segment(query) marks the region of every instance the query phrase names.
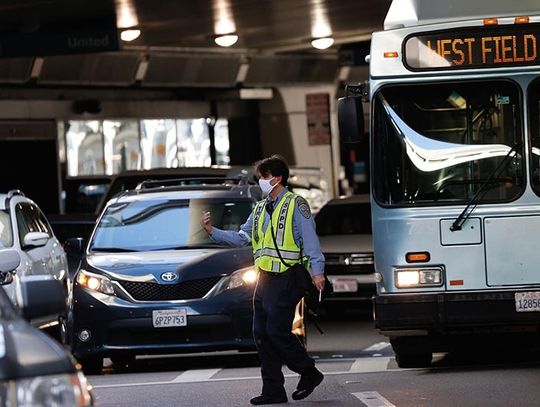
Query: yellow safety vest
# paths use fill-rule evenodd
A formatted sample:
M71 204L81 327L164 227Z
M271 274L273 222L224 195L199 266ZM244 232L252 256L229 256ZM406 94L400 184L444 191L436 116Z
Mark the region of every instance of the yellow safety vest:
M274 209L271 219L278 249L285 262L290 266L301 262L301 250L294 240L293 225L293 216L296 205L296 195L287 191ZM272 237L272 229L269 224L265 232L263 229L266 200L257 202L254 211L252 232L252 245L254 256L255 266L263 270L277 273L286 271L289 267L281 262Z

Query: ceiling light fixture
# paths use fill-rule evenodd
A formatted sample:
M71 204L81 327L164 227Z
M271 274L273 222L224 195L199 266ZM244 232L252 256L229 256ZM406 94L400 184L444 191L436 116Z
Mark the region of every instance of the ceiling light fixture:
M231 34L227 34L216 36L214 39L215 43L220 46L224 47L228 47L234 45L238 40L238 35L235 33L229 33Z
M325 37L321 38L316 38L312 39L311 43L314 48L323 50L328 48L334 44L334 39L331 37Z
M126 29L121 32L120 36L123 41L129 42L134 40L140 36L141 32L141 30L137 29Z

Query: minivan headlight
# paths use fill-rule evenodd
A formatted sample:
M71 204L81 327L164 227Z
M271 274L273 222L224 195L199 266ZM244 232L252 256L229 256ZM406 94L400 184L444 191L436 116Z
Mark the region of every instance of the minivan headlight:
M89 272L83 269L81 269L77 277L77 282L82 286L91 290L103 293L108 295L112 295L115 293L114 288L110 279L105 276Z
M224 289L226 290L242 286L243 285L254 285L257 280L258 274L252 265L249 267L243 268L235 271L230 275L227 283Z
M442 268L438 267L432 267L430 268L419 268L411 269L413 268L395 269L395 284L397 288L429 287L435 287L442 286L443 280Z
M4 394L7 398L7 405L18 406L35 406L84 407L93 405L93 399L91 393L91 388L82 372L71 374L51 375L34 377L10 381L0 382L0 395Z

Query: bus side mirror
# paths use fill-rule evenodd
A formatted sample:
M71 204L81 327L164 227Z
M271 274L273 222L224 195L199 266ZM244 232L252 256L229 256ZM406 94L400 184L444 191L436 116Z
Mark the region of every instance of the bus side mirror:
M362 96L347 96L338 99L337 109L338 111L338 121L340 136L341 143L358 143L363 141L364 131L364 116L362 104Z

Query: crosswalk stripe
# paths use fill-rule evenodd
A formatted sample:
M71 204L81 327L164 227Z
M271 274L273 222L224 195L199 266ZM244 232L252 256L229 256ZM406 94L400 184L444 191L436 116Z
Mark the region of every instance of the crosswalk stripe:
M390 346L390 343L386 342L378 342L364 349L364 351L370 352L373 351L379 351L386 348Z
M372 391L368 391L366 392L362 392L352 393L352 395L356 397L367 407L396 407L395 405L382 396L378 392Z
M360 373L377 372L384 371L388 370L388 365L391 359L394 359L390 357L374 357L370 358L360 358L355 360L351 366L349 371L352 373Z
M199 369L195 370L189 370L184 372L171 381L177 383L184 383L205 381L210 380L214 375L218 373L222 369Z

